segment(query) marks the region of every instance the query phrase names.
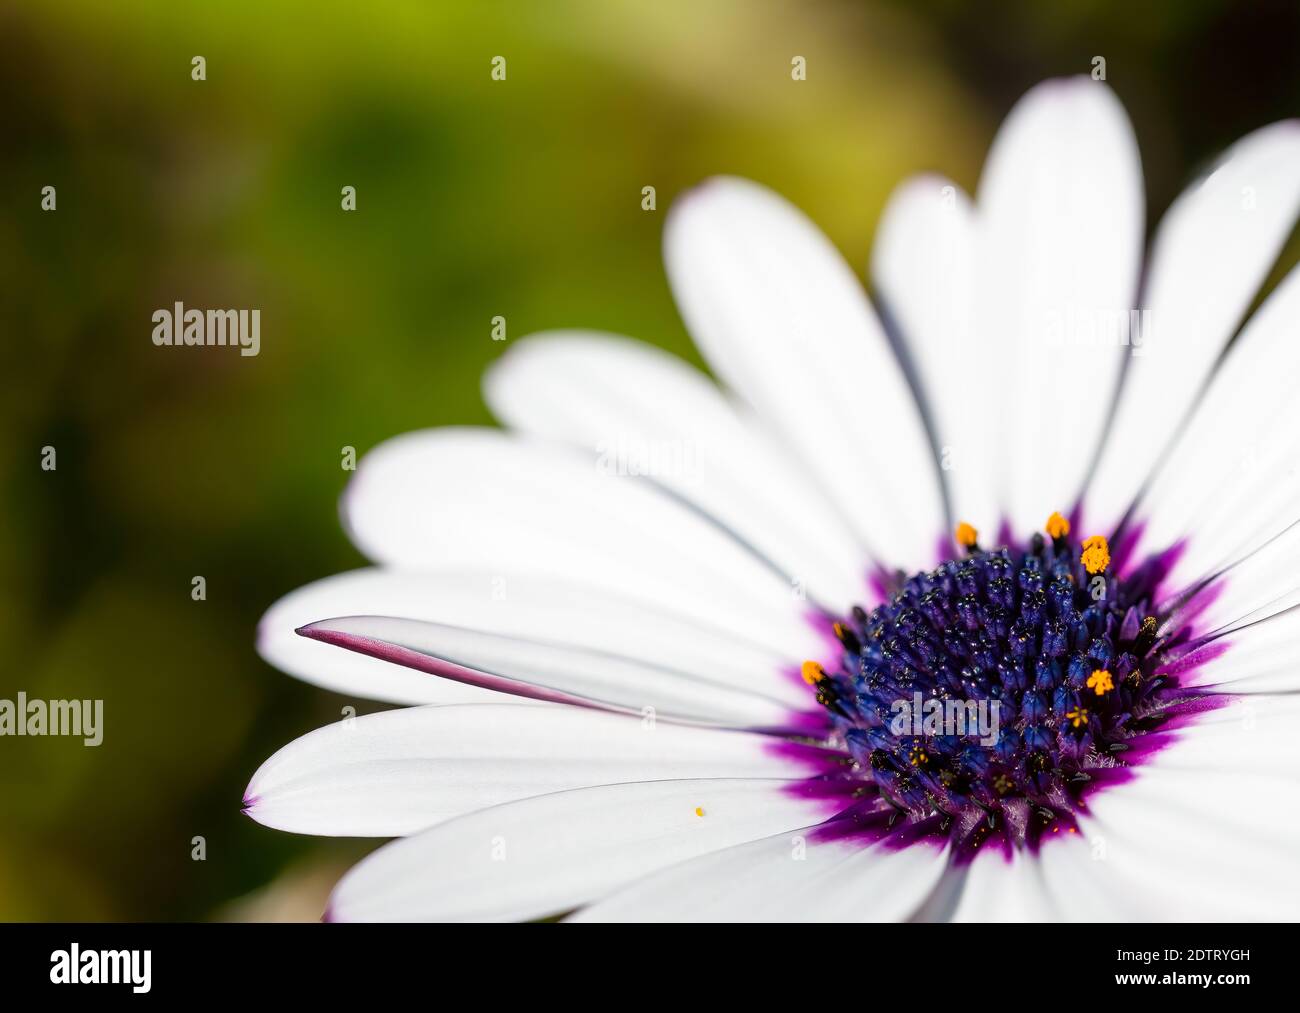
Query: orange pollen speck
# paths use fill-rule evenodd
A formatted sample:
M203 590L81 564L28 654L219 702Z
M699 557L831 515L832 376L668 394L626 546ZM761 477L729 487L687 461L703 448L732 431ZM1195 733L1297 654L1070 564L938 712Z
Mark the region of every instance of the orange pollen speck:
M804 662L802 666L802 678L810 685L814 685L826 678L826 674L821 665L814 661L809 660Z
M963 521L957 524L954 533L956 542L966 548L971 548L976 544L978 533L976 529L968 523Z
M1081 561L1089 574L1094 575L1104 572L1110 564L1110 559L1108 543L1104 536L1096 535L1084 541Z
M1068 519L1058 512L1053 512L1047 520L1045 525L1045 529L1048 535L1055 540L1067 536L1070 531L1070 525Z
M1086 684L1088 688L1093 688L1097 696L1102 696L1114 688L1113 678L1110 672L1104 669L1100 669L1093 672L1088 678Z
M704 811L702 807L696 807L695 811L696 817L703 817Z

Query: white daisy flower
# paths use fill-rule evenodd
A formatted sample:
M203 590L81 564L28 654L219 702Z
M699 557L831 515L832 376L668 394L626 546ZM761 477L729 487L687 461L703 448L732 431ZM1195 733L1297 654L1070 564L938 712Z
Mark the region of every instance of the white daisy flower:
M262 656L293 675L347 694L413 705L324 727L284 747L254 774L244 805L264 825L307 834L395 837L344 876L327 913L340 920L533 919L567 913L578 920L1295 918L1300 915L1300 784L1294 720L1300 711L1300 423L1291 403L1300 365L1300 271L1293 271L1242 325L1300 207L1300 124L1278 123L1244 138L1168 209L1145 256L1143 190L1137 146L1122 107L1103 83L1077 79L1043 83L1019 103L999 132L974 201L938 176L906 182L889 202L871 261L879 313L844 259L798 210L754 182L709 181L676 204L666 228L666 268L685 320L722 386L667 353L625 338L585 333L542 334L519 341L487 374L486 399L508 430L445 429L401 435L366 456L343 501L347 530L375 567L322 580L277 602L260 626Z

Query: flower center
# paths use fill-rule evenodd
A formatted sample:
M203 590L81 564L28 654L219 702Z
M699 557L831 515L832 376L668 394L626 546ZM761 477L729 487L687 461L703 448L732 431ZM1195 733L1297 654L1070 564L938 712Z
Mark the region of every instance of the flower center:
M1077 832L1076 816L1091 791L1126 778L1160 740L1147 738L1182 713L1213 704L1206 696L1179 686L1179 677L1156 673L1170 649L1185 642L1190 631L1164 631L1152 601L1169 563L1154 556L1121 577L1112 572L1109 545L1100 535L1076 543L1065 518L1056 513L1025 546L982 550L970 525L959 525L955 536L966 557L945 562L930 572L892 579L888 601L868 613L859 607L834 627L843 652L834 671L808 661L803 669L849 758L846 770L829 778L853 800L826 827L827 834L859 834L906 843L918 840L947 841L967 859L986 846L1036 848L1045 835Z

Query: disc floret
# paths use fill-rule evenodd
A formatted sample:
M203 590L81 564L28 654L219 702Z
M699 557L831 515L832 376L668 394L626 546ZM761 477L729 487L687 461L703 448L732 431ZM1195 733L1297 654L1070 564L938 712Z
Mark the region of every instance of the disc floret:
M893 578L887 600L869 612L859 608L833 625L842 652L834 665L806 662L802 675L814 688L851 763L843 778L853 787L854 803L839 817L864 832L893 833L901 824L914 829L906 840L942 838L967 856L990 842L1035 847L1044 835L1071 828L1090 791L1123 775L1137 755L1124 755L1143 737L1160 728L1190 697L1175 681L1155 676L1168 643L1156 636L1153 595L1165 572L1157 560L1121 576L1113 572L1108 539L1096 534L1077 544L1070 536L1070 521L1057 512L1025 545L981 549L970 524L958 524L953 537L965 554L924 573Z

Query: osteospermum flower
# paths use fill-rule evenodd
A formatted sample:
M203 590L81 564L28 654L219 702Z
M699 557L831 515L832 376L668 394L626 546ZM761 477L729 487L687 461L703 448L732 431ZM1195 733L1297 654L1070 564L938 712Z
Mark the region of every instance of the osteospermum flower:
M262 655L291 674L349 694L413 705L324 727L284 747L255 774L244 803L255 820L298 833L393 837L343 878L327 911L335 919L735 919L1262 918L1300 915L1298 738L1300 674L1300 423L1291 403L1300 365L1300 273L1293 271L1236 332L1290 230L1300 202L1300 127L1279 123L1242 139L1165 213L1145 258L1142 182L1136 145L1121 106L1102 83L1075 79L1042 84L1017 105L998 135L974 202L937 176L907 182L889 202L871 262L879 314L841 256L801 213L759 185L728 178L707 183L677 203L666 230L667 271L685 320L722 386L660 350L622 338L569 332L523 339L489 371L486 398L509 431L446 429L404 435L366 457L343 502L348 531L377 566L314 583L274 605L260 628Z

